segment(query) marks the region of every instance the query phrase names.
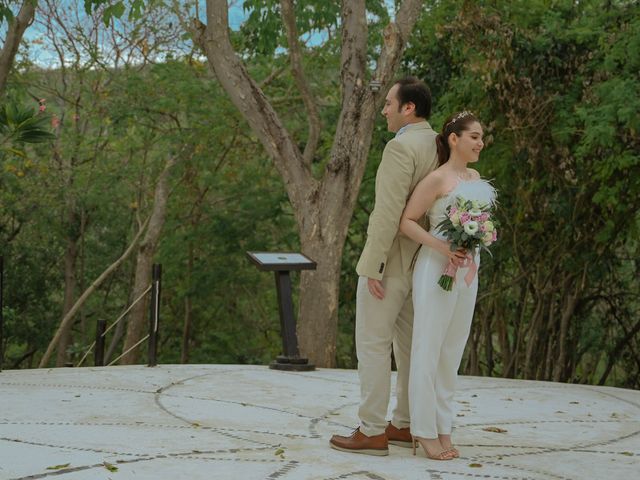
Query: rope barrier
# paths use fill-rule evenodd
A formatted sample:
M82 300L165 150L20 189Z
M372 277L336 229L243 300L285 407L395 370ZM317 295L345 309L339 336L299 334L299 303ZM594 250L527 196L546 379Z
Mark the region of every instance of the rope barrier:
M149 338L150 334L148 334L131 347L124 352L119 356L107 365L107 366L111 366L119 360L125 355L134 349Z
M105 337L107 333L125 317L129 312L152 288L153 284L150 284L139 297L132 302L129 306L105 331L101 336ZM79 368L97 343L94 340L77 365ZM130 350L122 354L118 359L119 359ZM145 339L149 337L149 335L146 336ZM133 347L137 346L140 342Z

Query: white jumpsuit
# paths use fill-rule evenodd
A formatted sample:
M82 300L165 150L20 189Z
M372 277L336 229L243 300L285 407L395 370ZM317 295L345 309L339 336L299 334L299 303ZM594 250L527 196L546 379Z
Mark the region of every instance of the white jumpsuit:
M424 438L437 438L438 434L450 434L452 429L452 406L458 370L470 330L475 304L478 285L477 274L469 287L463 279L469 270L462 268L458 269L453 289L447 292L437 284L448 263L447 257L423 244L417 257L413 278L414 321L409 382L409 400L412 435ZM461 181L445 196L437 199L428 213L431 228L430 233L439 238L444 236L435 230L437 225L446 218L446 208L453 203L458 195L468 200L477 200L483 203L494 203L496 190L485 180ZM475 262L479 267L479 255L475 254Z

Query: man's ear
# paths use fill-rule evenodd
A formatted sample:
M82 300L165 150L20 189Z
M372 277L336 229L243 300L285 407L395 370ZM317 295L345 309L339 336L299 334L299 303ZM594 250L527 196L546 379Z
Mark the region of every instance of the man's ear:
M415 104L412 102L408 102L403 105L403 112L405 115L409 115L413 112L415 112Z

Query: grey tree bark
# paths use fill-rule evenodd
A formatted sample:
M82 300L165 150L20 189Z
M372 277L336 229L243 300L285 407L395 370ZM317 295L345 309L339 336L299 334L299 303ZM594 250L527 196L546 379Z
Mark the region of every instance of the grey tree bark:
M6 38L0 52L0 95L4 92L8 76L14 61L17 51L26 29L33 21L37 4L37 0L24 0L22 6L17 15L8 25Z
M341 79L342 105L330 157L321 178L316 180L311 171L312 150L305 148L304 154L300 151L258 84L254 81L234 51L230 41L227 0L207 0L206 25L195 18L192 31L195 41L203 49L218 80L268 152L283 179L288 196L294 211L303 252L318 262L318 270L302 273L298 322L298 337L301 353L319 366L330 367L335 365L340 267L343 248L366 163L376 115L391 84L409 35L419 15L423 0L404 0L394 21L385 27L383 43L376 69L371 76L382 85L379 91L370 90L366 59L368 38L365 0L349 0L342 3L342 38ZM295 78L308 109L313 105L311 94L304 94L305 82L297 56L298 49L296 33L290 17L291 2L282 0L285 26L290 44L292 64Z
M167 204L169 196L169 176L171 168L176 164L177 156L169 155L163 170L159 176L155 187L153 205L148 227L143 240L140 244L137 254L135 276L132 294L132 299L137 299L149 286L151 279L151 270L153 259L165 221ZM129 314L123 352L134 346L144 335L147 316L148 294L134 306ZM139 361L140 349L136 348L122 357L121 364L134 364Z
M103 271L83 293L63 318L58 328L39 363L39 368L43 368L47 366L49 360L53 352L57 346L63 331L68 327L84 303L89 297L104 281L115 270L126 260L133 251L139 239L146 228L149 221L148 218L142 225L126 250L119 258Z

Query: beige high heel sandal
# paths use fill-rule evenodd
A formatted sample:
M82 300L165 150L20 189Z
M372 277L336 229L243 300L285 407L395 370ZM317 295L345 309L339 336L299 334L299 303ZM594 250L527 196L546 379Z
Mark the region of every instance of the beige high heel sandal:
M451 460L454 458L452 450L444 450L437 454L433 455L428 451L424 445L420 444L425 452L425 456L430 459L443 461L447 460ZM416 447L419 442L419 438L412 436L412 451L414 456L416 456Z

